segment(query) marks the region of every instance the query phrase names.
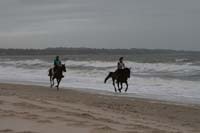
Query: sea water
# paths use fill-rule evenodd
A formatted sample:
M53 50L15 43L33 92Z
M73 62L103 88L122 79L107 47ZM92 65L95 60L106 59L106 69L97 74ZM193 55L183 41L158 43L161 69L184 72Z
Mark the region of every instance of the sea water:
M200 103L200 58L183 57L174 57L170 59L164 57L160 58L154 56L146 55L148 59L146 59L144 54L141 59L136 56L130 55L126 55L124 61L127 67L131 68L131 77L132 78L128 79L129 87L128 91L122 96L133 96L153 98L165 100L182 101L190 102L195 103ZM89 89L95 90L99 90L107 92L114 92L111 79L104 85L104 80L108 73L116 70L117 63L117 59L122 55L64 55L60 57L62 61L66 66L67 72L63 74L65 76L60 85L61 88L65 88L69 87L74 88L79 88L83 90ZM48 68L53 67L53 62L54 56L42 55L36 56L0 56L0 82L17 83L22 83L40 85L49 86Z

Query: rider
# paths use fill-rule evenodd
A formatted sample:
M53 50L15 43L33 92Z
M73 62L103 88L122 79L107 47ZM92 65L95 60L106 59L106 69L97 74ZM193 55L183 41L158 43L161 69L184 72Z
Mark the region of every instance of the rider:
M117 70L118 76L121 76L123 74L123 70L125 67L125 65L123 61L123 57L120 57L118 62L117 65Z
M59 66L60 67L62 65L61 60L60 61L59 56L56 56L55 60L54 58L54 73L56 73ZM63 74L62 77L64 77Z
M117 65L117 69L120 70L124 69L125 67L125 65L123 61L123 57L121 57L120 56L119 61Z

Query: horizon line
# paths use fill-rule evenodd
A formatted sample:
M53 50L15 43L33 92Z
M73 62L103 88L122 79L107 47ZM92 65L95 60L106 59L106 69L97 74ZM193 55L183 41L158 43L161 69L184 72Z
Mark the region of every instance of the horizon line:
M170 51L185 52L200 52L200 50L188 50L178 49L180 50L172 49L168 49L162 48L164 49L157 48L159 49L155 48L100 48L84 47L49 47L45 48L0 48L2 50L41 50L56 49L63 49L61 48L66 49L83 49L98 50L134 50L132 49L139 50L157 50Z

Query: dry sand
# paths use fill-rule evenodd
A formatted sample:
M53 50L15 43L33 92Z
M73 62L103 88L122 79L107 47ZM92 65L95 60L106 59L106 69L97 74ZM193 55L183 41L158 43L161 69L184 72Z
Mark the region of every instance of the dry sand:
M90 93L91 92L85 92L69 89L57 91L53 89L46 87L27 85L4 84L0 84L0 133L200 133L200 106L196 105L180 105L145 99L131 98Z

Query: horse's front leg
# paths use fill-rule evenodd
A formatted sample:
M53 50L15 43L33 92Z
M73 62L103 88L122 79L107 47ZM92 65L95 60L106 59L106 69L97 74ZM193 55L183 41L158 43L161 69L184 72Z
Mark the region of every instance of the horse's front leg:
M123 87L123 82L120 82L120 93Z
M57 83L56 88L57 86L57 92L59 89L59 79L56 79Z
M61 79L57 79L57 84L56 88L57 86L57 92L59 90L59 86Z
M119 92L121 92L122 88L122 84L120 88L120 84L121 84L118 80L117 83L117 84Z

